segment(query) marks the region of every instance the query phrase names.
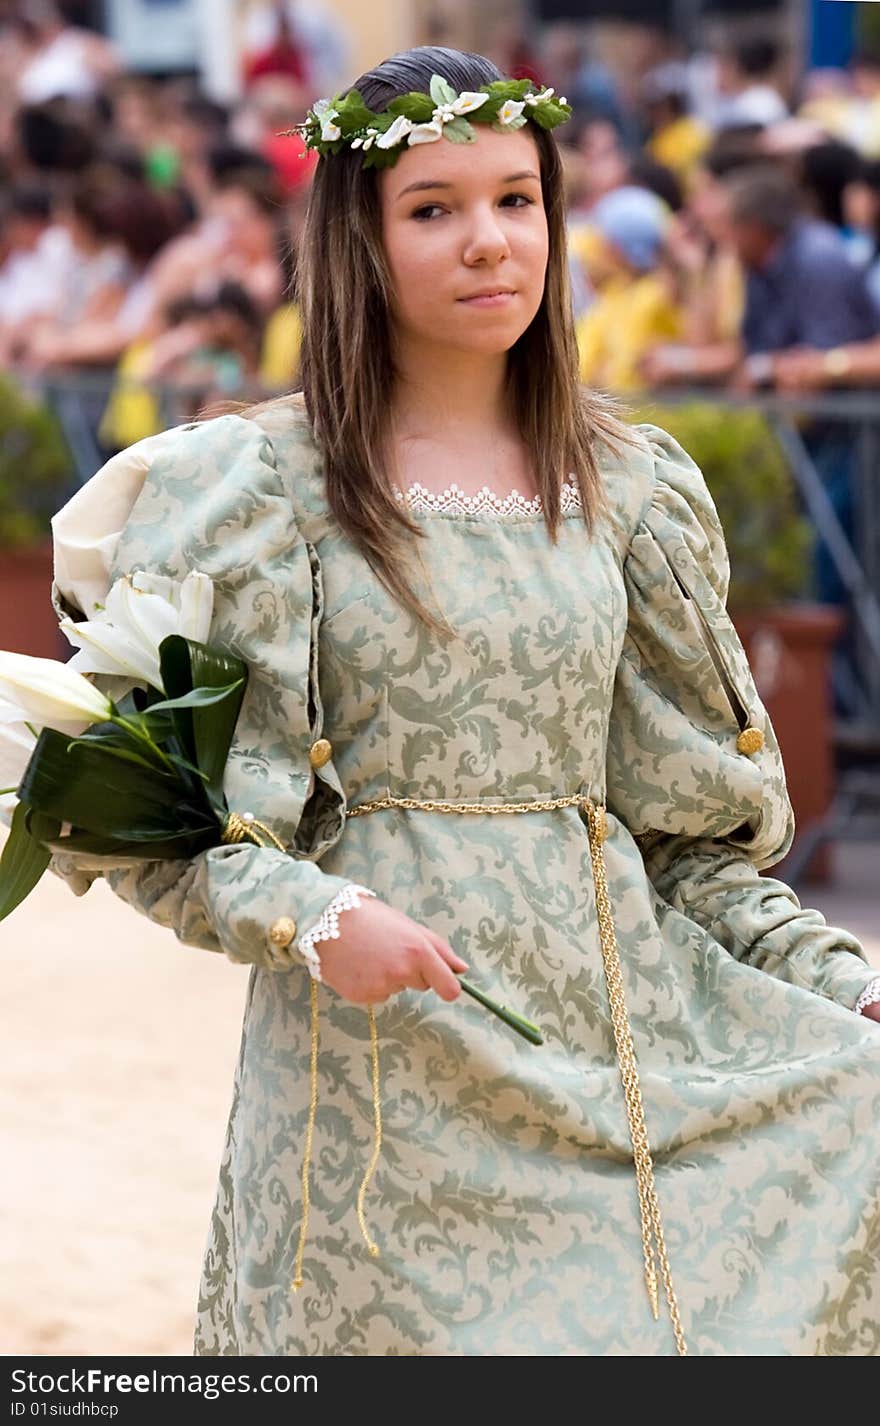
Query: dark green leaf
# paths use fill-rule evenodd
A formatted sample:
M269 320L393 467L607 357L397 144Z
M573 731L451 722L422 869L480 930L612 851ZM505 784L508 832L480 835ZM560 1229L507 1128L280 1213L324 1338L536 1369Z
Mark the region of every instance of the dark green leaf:
M161 676L165 697L156 701L152 706L185 697L195 685L192 672L189 643L184 637L178 635L168 637L162 641L159 650ZM149 727L157 729L155 736L160 736L160 723L163 716L169 719L178 737L183 752L194 763L197 759L192 708L181 706L156 715Z
M10 832L0 856L0 920L5 919L30 893L38 883L49 864L51 854L44 844L31 834L27 826L28 807L22 802L18 802L13 813ZM61 826L57 821L52 824L55 835Z
M220 844L220 826L215 822L201 830L188 829L167 837L137 840L115 839L73 829L68 835L45 843L53 853L69 852L146 860L157 860L169 858L190 858L211 847Z
M80 741L72 743L67 736L50 729L43 729L20 786L20 800L60 820L100 834L134 836L158 832L175 833L181 825L181 800L189 798L190 786L183 778L157 777L156 772L107 756L105 752Z
M153 774L166 776L173 775L167 767L149 759L133 749L129 739L128 746L121 742L117 743L108 739L100 741L83 737L69 739L69 747L75 744L81 744L92 748L98 753L115 757L120 760L127 761L148 769Z
M168 758L177 766L190 773L204 783L207 784L209 780L207 773L189 761L186 757L179 753L173 752L170 748L166 750Z
M177 635L170 635L160 645L160 657L165 689L174 694L187 686L205 689L228 687L234 679L237 685L233 694L221 702L194 709L191 715L194 747L184 749L185 754L208 775L208 789L216 805L223 803L222 783L230 747L246 688L248 672L246 663L233 654Z

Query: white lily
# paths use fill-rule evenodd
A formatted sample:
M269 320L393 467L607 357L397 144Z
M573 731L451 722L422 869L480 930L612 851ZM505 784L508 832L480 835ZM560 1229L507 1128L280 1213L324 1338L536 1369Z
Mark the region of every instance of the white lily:
M398 115L385 133L376 138L376 146L385 149L392 147L410 134L414 127L411 120L404 115Z
M0 651L0 723L30 722L41 728L48 727L64 732L84 732L83 723L87 726L110 718L113 710L110 700L79 672L62 662L8 651Z
M17 789L20 783L36 743L34 735L21 720L20 710L16 710L16 721L5 721L0 718L0 820L10 825L17 801L16 791L4 792L6 788Z
M67 666L81 673L104 673L135 680L163 691L159 659L159 645L168 634L179 634L198 642L207 642L213 610L213 585L210 577L192 570L182 582L145 571L136 571L115 581L107 595L103 615L88 621L59 620L59 625L71 644L79 649Z
M508 99L498 111L497 122L504 124L510 124L521 115L525 106L525 102Z
M435 120L430 122L414 125L408 135L408 144L412 145L439 140L442 136L442 124Z

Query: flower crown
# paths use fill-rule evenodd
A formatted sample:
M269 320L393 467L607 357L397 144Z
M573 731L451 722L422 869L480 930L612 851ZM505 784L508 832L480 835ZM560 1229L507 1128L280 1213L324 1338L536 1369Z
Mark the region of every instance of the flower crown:
M288 135L299 134L306 146L324 156L334 154L346 146L363 152L363 167L390 167L396 162L403 147L435 141L443 137L458 143L474 143L476 136L471 120L491 124L496 131L506 132L523 126L530 118L547 131L569 119L572 109L564 97L555 99L553 87L536 91L530 79L495 81L476 90L457 93L444 78L436 74L431 77L429 94L411 91L394 99L381 113L369 109L356 89L349 90L344 97L316 100L303 123L283 132Z

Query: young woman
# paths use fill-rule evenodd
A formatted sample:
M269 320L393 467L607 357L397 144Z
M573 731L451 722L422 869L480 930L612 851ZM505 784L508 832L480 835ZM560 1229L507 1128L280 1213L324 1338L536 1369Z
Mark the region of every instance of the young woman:
M857 939L801 905L785 883L758 875L788 851L795 829L777 742L725 606L729 570L722 530L701 472L662 429L625 426L606 401L578 386L555 125L568 107L536 87L493 90L504 78L484 57L429 46L390 58L354 84L361 97L318 105L303 131L320 155L299 262L303 391L257 409L165 431L117 454L56 517L56 608L89 617L112 580L141 567L178 579L198 568L215 581L212 635L248 662L249 680L224 784L231 809L270 828L274 845L227 843L188 860L96 867L56 856L53 866L81 894L101 870L116 893L187 942L252 965L233 1100L198 1302L196 1354L802 1355L880 1353L877 1120L880 1103L879 983ZM532 1044L462 990L460 977L538 1024L544 1043Z

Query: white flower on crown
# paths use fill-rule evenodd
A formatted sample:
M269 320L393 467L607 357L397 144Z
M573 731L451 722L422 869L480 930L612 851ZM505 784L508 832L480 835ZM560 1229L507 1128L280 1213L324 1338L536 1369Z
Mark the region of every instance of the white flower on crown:
M555 91L554 87L549 87L536 94L528 94L525 96L524 103L530 106L534 106L552 97Z
M455 100L438 105L433 112L432 119L442 123L449 122L458 117L473 111L478 108L489 98L489 94L469 91L464 91Z
M489 98L488 94L470 91L464 91L453 100L438 104L433 111L431 123L442 127L445 123L451 122L457 118L473 111L478 108Z
M524 101L519 101L508 99L498 111L497 122L504 124L510 124L521 115L525 105Z
M412 120L403 115L399 115L385 133L376 138L376 146L384 149L392 147L410 134L413 128Z
M413 145L428 142L432 142L441 138L443 133L443 126L440 121L435 120L413 126L408 136L408 144Z
M365 136L360 136L352 139L351 148L357 148L362 147L365 152L378 140L380 133L378 129L372 127L368 127Z
M489 98L488 94L471 91L464 91L453 100L444 102L436 106L433 112L431 121L412 126L408 136L409 145L435 141L442 137L444 125L477 109Z
M341 137L341 129L332 121L338 116L338 112L330 99L318 99L313 106L313 113L320 123L322 140L331 141Z

